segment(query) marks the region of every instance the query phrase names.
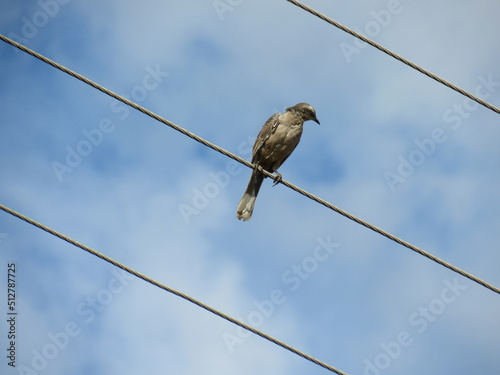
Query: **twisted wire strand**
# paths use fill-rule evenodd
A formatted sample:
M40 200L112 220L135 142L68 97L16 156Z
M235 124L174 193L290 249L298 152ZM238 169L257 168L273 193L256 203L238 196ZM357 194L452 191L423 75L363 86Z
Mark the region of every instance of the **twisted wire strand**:
M436 75L405 58L401 56L361 34L355 31L332 19L308 6L307 6L296 0L285 0L308 12L332 25L357 38L363 41L390 56L398 60L434 80L450 88L500 115L500 108L496 107L484 100L474 95L454 84Z
M42 61L67 74L89 85L115 99L120 101L129 106L172 128L204 145L249 167L254 166L245 160L236 155L232 154L220 147L208 141L165 119L151 111L139 105L124 97L119 95L108 89L94 82L82 75L73 71L54 61L49 59L44 56L5 36L0 33L0 40L1 40L25 52Z
M169 126L185 135L214 150L253 169L257 168L257 166L226 150L198 136L131 101L111 91L81 75L12 40L0 34L0 39L54 67L82 81L104 93L112 97ZM332 210L353 221L429 259L485 287L500 295L500 289L445 261L367 222L300 188L285 180L278 178L278 175L274 175L262 169L261 171L267 176L279 181L284 185L293 190Z
M161 289L177 296L227 321L251 332L311 362L339 375L347 375L347 374L326 363L315 358L253 327L213 308L188 295L154 280L139 272L101 253L66 236L44 225L21 214L1 204L0 209L11 215L20 219L42 230L67 242L72 245L81 249L129 273L136 277L145 281Z
M500 294L500 289L465 271L409 243L353 215L316 196L284 180L281 182L288 187L316 202L330 209L355 222L389 239L423 256L469 279L498 294Z

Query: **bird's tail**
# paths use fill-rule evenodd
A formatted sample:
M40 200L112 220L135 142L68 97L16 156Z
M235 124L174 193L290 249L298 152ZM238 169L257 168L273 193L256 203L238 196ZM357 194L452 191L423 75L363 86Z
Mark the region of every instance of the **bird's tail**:
M253 212L254 206L259 190L264 179L264 174L256 170L253 170L252 174L246 190L238 205L237 210L237 218L241 220L248 221L251 217Z

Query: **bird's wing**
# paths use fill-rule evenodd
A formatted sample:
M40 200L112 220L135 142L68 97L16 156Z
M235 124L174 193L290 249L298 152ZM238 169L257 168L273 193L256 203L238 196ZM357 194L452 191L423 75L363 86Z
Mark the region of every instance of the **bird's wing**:
M259 159L258 155L264 144L268 139L276 130L279 124L279 119L280 113L276 113L269 118L263 126L257 137L253 147L252 154L253 154L252 163Z

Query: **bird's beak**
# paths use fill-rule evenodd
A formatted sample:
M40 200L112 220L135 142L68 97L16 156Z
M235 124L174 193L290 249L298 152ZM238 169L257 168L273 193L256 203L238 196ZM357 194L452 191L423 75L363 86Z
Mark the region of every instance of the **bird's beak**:
M320 125L320 121L316 118L314 118L313 121L317 123L319 125Z

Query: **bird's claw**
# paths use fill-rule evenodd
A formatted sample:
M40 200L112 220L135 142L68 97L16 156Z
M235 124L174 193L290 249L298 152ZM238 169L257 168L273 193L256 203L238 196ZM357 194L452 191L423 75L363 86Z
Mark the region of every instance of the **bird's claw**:
M274 181L273 186L275 186L279 183L281 183L283 179L281 174L279 172L275 171L276 177L274 177Z
M273 187L274 186L282 182L283 179L281 174L277 171L275 171L273 172L277 175L274 177L272 177L274 181L273 183ZM264 172L264 168L261 166L257 164L255 164L254 170L255 170L262 173L267 177Z

